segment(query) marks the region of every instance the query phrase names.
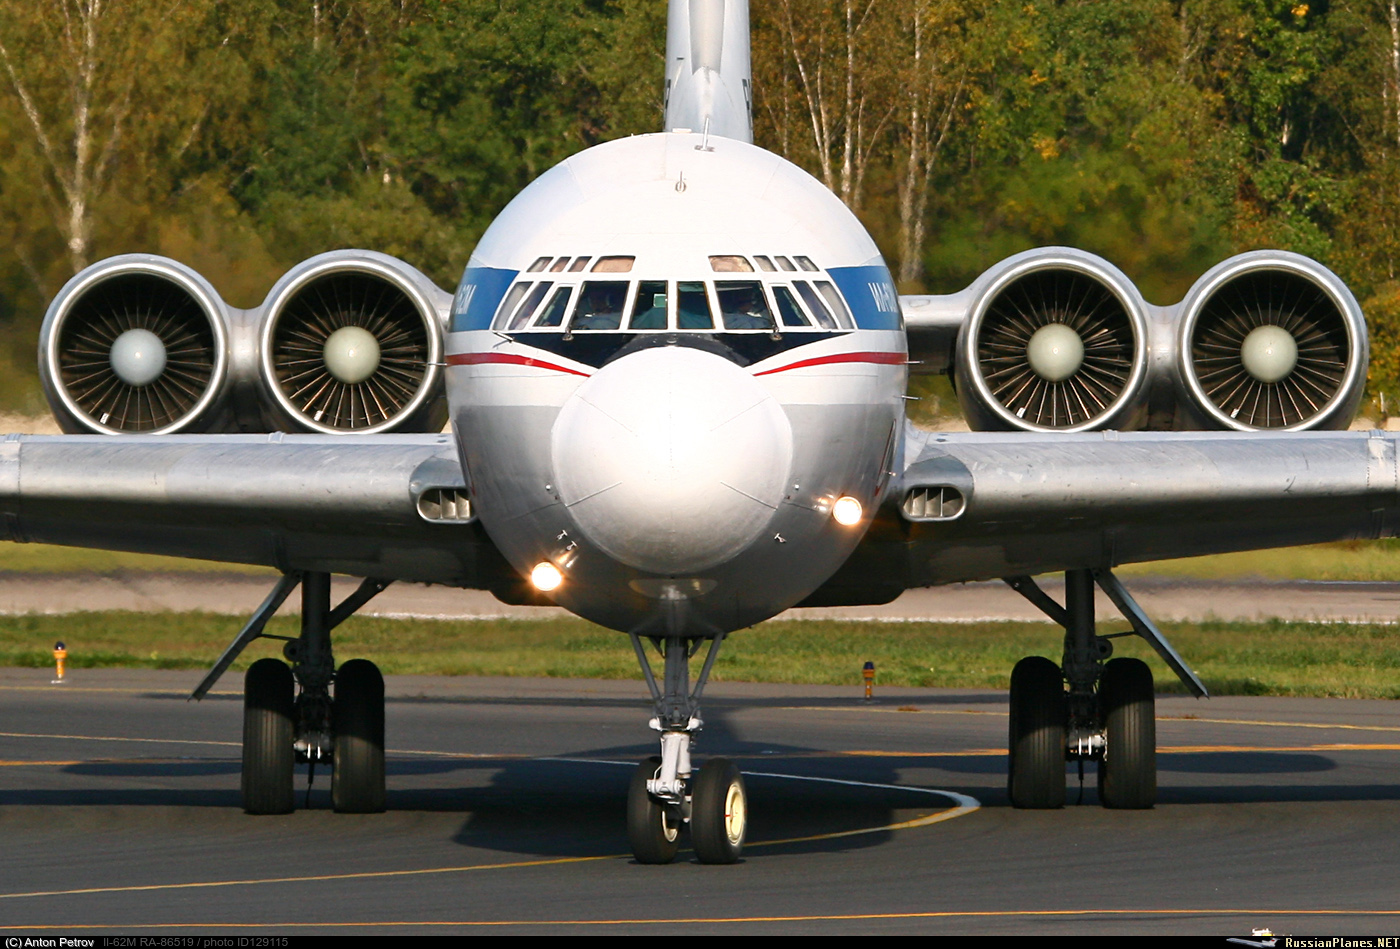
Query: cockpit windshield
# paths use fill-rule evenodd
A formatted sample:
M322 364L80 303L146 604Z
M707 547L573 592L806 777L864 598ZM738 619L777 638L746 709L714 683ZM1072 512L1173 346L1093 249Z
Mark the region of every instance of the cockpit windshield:
M612 332L718 331L771 333L853 330L853 317L838 289L809 257L794 255L743 256L735 254L710 256L712 279L680 280L649 278L644 274L631 278L635 257L547 257L536 260L505 295L492 324L497 331ZM605 275L628 276L621 279L597 279Z

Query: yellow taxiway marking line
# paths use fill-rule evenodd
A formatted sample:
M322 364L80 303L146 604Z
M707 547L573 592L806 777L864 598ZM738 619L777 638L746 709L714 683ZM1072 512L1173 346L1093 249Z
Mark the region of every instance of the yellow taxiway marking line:
M298 876L181 883L79 888L64 890L0 893L0 900L41 897L219 888L226 887L405 877L570 864L631 858L632 854L609 854L461 866ZM968 795L936 789L764 772L743 772L748 775L939 796L952 801L953 806L909 820L886 825L793 838L747 843L748 848L832 839L928 826L971 813L980 808L980 802ZM544 760L578 763L636 766L629 762L575 758L553 758Z
M0 738L15 738L112 742L171 744L188 744L229 747L241 747L241 742L204 740L103 736L0 732Z
M1263 917L1400 917L1400 910L1240 908L1106 908L1093 909L946 911L771 916L655 918L425 921L421 920L334 922L201 923L197 922L144 924L127 922L107 924L80 924L0 925L0 930L180 929L198 928L237 929L309 928L444 927L584 926L732 924L770 922L776 923L956 918L1074 917L1232 916Z
M1174 723L1181 722L1295 728L1330 729L1387 732L1400 732L1400 726L1360 725L1329 723L1208 718L1191 715L1158 715L1157 721ZM1006 717L1009 713L1003 710L943 709L926 709L909 706L896 708L888 707L866 707L855 705L851 706L779 706L776 710L902 714L943 715L982 715Z
M1223 724L1276 727L1350 730L1388 732L1400 732L1400 726L1359 725L1278 721L1221 719L1189 716L1159 716L1158 721Z
M187 693L181 690L153 688L117 687L95 687L73 686L65 683L60 686L49 685L19 686L0 686L0 693L12 691L33 691L60 694L72 692L153 695L166 695L182 697L188 697ZM209 691L205 696L243 696L243 691L225 690Z

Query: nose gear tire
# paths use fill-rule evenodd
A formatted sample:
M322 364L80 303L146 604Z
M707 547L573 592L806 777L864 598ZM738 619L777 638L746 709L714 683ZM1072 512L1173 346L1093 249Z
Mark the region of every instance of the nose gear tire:
M1106 731L1106 748L1098 770L1099 798L1104 807L1126 809L1147 809L1154 806L1156 794L1155 737L1155 702L1153 677L1149 667L1139 659L1122 658L1109 661L1103 669L1098 689L1100 708Z
M368 660L356 659L344 663L336 673L333 710L334 742L332 781L332 798L335 811L342 813L377 813L385 810L384 707L384 680L376 665Z
M294 679L290 668L280 660L265 657L252 664L245 675L244 717L243 728L241 790L244 810L250 814L285 814L294 811L293 775L294 759Z
M706 864L729 864L739 860L747 830L747 796L743 779L737 767L727 759L718 758L707 761L700 771L692 792L691 838L699 861Z
M657 800L647 790L647 782L656 777L661 764L660 756L652 756L641 763L633 774L628 793L627 826L629 843L638 862L644 864L666 864L672 862L678 850L681 818L677 807Z
M1065 800L1065 737L1067 714L1062 672L1057 665L1045 657L1025 657L1016 664L1011 674L1008 779L1008 795L1014 808L1051 809L1063 807Z

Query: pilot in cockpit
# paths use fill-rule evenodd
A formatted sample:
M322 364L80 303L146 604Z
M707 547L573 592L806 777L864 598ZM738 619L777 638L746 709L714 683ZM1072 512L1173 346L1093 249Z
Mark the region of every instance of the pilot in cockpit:
M725 328L731 330L758 329L773 329L774 322L760 284L753 282L720 282L716 287L720 303Z

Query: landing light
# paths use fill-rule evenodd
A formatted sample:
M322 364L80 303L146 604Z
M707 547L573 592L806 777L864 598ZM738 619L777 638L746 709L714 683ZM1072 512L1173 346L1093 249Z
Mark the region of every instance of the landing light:
M853 497L842 496L835 501L832 508L832 516L837 523L846 526L853 526L859 523L863 515L863 509L861 503Z
M549 592L558 588L564 579L560 570L552 563L546 561L538 564L533 568L531 575L531 581L537 590L544 592Z

